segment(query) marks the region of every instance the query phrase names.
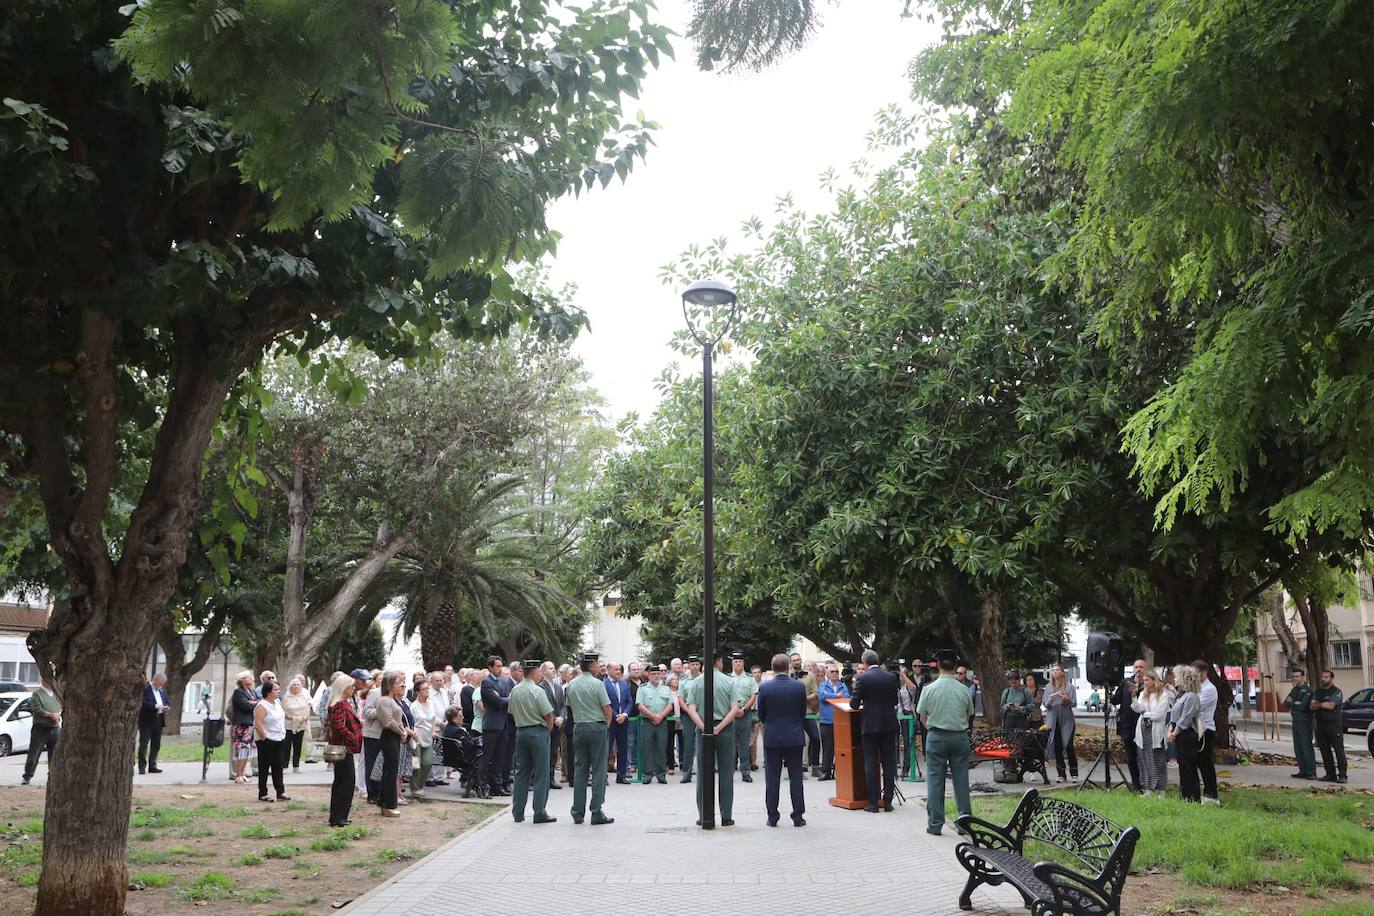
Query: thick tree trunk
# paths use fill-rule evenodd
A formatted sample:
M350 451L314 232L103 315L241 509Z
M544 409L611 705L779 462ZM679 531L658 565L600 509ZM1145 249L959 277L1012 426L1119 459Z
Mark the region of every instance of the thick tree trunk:
M169 619L167 629L171 630L170 638L166 638L160 632L158 642L166 657L166 688L169 700L169 708L165 715L164 735L180 735L185 689L193 672L187 671L184 641L175 629L175 625Z
M442 671L446 665L452 664L454 652L454 627L456 620L454 604L446 599L439 602L436 608L428 609L420 624L421 652L423 663L427 671Z
M1320 671L1330 663L1331 648L1329 614L1326 605L1318 599L1295 595L1293 599L1304 628L1306 640L1305 663L1310 684L1319 684Z
M1004 685L1005 659L1003 647L1006 631L1005 596L999 588L984 595L980 606L952 619L950 625L951 634L961 655L972 661L974 670L979 676L983 694L983 719L988 726L1000 726L1000 710L998 702Z
M130 752L137 738L137 719L145 676L143 663L153 640L126 641L107 633L86 633L68 643L68 665L63 680L63 731L49 770L43 841L43 865L36 912L40 916L117 916L124 913L127 888L126 850L133 770Z

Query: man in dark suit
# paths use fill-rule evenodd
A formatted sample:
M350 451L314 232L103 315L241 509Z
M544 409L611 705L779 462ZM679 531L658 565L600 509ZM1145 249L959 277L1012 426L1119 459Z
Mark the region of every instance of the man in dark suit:
M139 773L161 773L157 763L163 729L165 725L165 712L169 707L169 698L165 687L166 675L158 673L145 685L138 721L139 732L138 761Z
M882 809L889 812L893 810L892 800L895 792L897 715L896 711L899 683L897 676L879 667L879 656L872 650L866 650L860 659L867 669L855 679L850 702L851 708L862 709L861 728L868 799L866 811L876 813L879 809L877 796L880 764L882 775Z
M556 667L553 662L545 661L542 666L542 678L540 684L551 704L554 718L550 736L549 779L549 788L561 790L562 786L558 783L556 775L562 734L563 718L563 711L566 701L563 683L558 676Z
M805 826L803 751L806 739L805 720L807 705L807 688L799 681L788 676L789 658L786 654L776 654L772 660L773 678L760 685L757 692L756 711L763 728L763 744L765 759L765 793L769 827L776 827L779 820L780 779L783 766L788 770L792 808L791 817L795 827Z
M481 682L480 695L483 706L483 752L479 782L483 797L511 795L504 787L505 779L501 771L505 758L508 697L513 686L509 679L500 676L504 660L493 655L488 661L488 676Z
M610 740L616 751L616 783L621 784L628 784L629 748L629 717L635 712L629 683L624 678L624 667L617 663L612 663L609 667L609 675L604 683L611 703L612 717L610 728Z

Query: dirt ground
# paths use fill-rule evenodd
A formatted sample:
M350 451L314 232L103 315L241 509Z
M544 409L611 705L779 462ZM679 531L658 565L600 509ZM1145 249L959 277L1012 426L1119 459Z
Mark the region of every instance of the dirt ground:
M1122 908L1124 914L1248 914L1267 916L1296 916L1316 910L1355 914L1374 913L1374 866L1350 862L1350 869L1365 876L1366 888L1358 891L1325 890L1320 898L1309 897L1299 889L1273 887L1260 891L1251 891L1201 887L1185 884L1176 874L1133 874L1127 879Z
M396 819L384 818L364 801L354 806L351 827L336 831L327 827L328 786L291 786L289 803L259 804L251 791L240 785L147 787L136 789L129 845L130 890L126 913L136 916L232 911L240 916L325 914L357 897L500 809L445 800L409 804ZM0 819L8 825L0 841L0 915L32 913L37 871L34 844L42 844L34 829L41 814L6 799L0 803Z

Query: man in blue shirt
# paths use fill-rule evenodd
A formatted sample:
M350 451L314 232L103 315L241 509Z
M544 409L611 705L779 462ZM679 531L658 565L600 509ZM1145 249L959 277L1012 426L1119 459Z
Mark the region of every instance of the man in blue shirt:
M756 696L757 715L763 727L763 745L765 757L765 791L768 825L775 828L779 820L780 779L783 765L788 769L792 810L790 815L795 827L806 826L802 753L805 742L806 688L801 682L787 676L789 665L788 655L779 653L772 658L773 678L759 686Z

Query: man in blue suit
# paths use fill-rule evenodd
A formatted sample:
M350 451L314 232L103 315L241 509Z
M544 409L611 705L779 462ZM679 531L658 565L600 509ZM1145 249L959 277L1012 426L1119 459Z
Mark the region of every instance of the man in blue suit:
M138 766L140 775L146 772L157 773L163 772L157 767L157 759L160 749L161 736L165 725L165 712L169 707L169 698L165 687L166 675L158 673L145 685L138 721L139 733L138 756Z
M493 655L488 661L488 676L482 681L480 694L483 705L483 747L479 780L480 793L483 797L512 795L510 791L504 788L505 779L502 773L502 768L505 758L508 699L513 685L509 679L500 676L504 660Z
M788 676L789 658L786 654L776 654L772 660L773 677L758 687L756 711L763 728L763 744L765 756L765 785L768 825L775 828L778 824L781 774L784 764L788 769L792 808L791 817L795 827L805 826L803 751L806 738L805 722L807 695L805 686L799 681Z
M609 676L604 683L610 700L612 716L610 727L610 740L616 750L616 784L628 784L627 770L629 763L629 718L634 712L633 696L629 683L624 680L624 666L618 663L614 663L609 666Z
M881 799L882 809L890 812L895 791L897 715L896 711L899 682L896 675L879 667L879 656L872 649L864 651L861 659L866 669L854 682L850 703L852 709L862 709L861 728L868 801L865 810L872 813L879 812L879 766L881 763Z

